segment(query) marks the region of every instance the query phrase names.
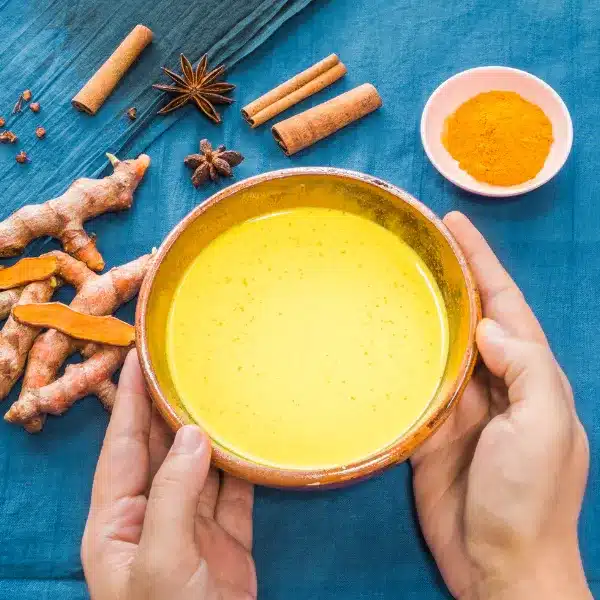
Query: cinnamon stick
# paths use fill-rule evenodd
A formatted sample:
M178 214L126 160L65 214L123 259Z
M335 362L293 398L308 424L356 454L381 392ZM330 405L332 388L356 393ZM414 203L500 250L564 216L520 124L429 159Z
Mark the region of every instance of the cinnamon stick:
M364 84L330 100L299 114L278 123L272 127L273 136L286 155L290 156L339 130L340 129L374 111L382 105L382 101L375 87L370 84Z
M120 80L135 61L143 50L151 41L153 37L152 31L144 25L138 24L121 43L117 48L72 100L73 106L79 110L94 115L114 89Z
M243 108L241 112L246 121L254 128L262 124L292 106L323 89L345 75L347 69L336 54L332 54L324 59L263 95Z

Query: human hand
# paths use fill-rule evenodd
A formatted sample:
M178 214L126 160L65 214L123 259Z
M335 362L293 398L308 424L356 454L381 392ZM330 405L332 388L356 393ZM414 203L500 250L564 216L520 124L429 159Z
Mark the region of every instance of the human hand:
M127 359L120 379L117 398L95 474L90 511L82 543L81 557L92 600L250 600L256 598L257 588L255 569L251 554L253 489L251 485L210 468L211 442L197 426L186 426L179 430L171 447L171 434L148 399L136 354L132 350Z
M425 539L452 594L460 600L541 598L545 600L591 598L582 569L577 538L577 523L587 478L589 454L586 434L577 416L570 384L552 354L542 329L522 295L475 227L461 213L451 213L443 220L465 253L480 290L484 318L477 329L477 344L483 360L466 389L461 400L444 425L412 457L414 491L419 518Z

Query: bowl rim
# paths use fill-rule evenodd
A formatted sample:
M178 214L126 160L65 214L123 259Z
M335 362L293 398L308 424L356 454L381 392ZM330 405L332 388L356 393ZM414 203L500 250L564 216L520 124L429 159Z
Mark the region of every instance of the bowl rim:
M481 316L481 305L475 281L465 256L450 232L439 217L423 204L407 192L376 177L353 171L331 167L301 167L273 171L258 175L233 184L215 193L185 216L169 233L157 251L141 286L135 316L136 344L142 371L153 402L172 430L176 431L183 423L161 390L150 359L148 341L146 330L148 302L156 276L164 258L176 241L189 225L213 205L232 195L266 181L298 176L332 176L365 183L389 193L412 206L436 227L450 246L460 266L467 288L470 313L468 347L459 369L459 374L453 382L446 397L433 412L428 421L408 435L372 455L351 464L322 469L287 469L256 463L213 443L212 461L215 466L238 477L256 484L279 488L312 488L335 487L350 481L365 479L407 458L418 444L435 432L443 423L458 400L470 378L478 356L475 341L475 331Z
M423 109L420 124L420 134L423 147L429 160L440 174L459 188L478 195L487 197L506 198L522 195L541 187L558 174L566 162L571 152L573 141L573 125L570 113L565 103L559 94L546 82L532 73L512 67L499 65L489 65L476 67L464 70L455 74L444 81L435 89L429 97ZM538 180L534 178L527 185L511 186L504 188L497 186L482 190L478 185L459 181L449 170L441 166L435 158L432 151L426 135L426 128L433 103L436 99L451 82L464 77L474 72L482 72L497 70L513 73L531 80L544 89L555 99L560 107L567 126L567 137L564 155L555 168L544 177Z

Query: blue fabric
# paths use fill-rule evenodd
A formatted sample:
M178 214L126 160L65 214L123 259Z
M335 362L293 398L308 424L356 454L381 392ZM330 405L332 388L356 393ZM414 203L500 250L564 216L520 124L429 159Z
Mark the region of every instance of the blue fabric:
M598 112L600 105L600 74L598 70L600 7L594 0L430 0L371 0L365 3L325 0L312 3L234 68L229 79L237 85L237 106L226 110L221 128L210 125L190 108L165 132L166 123L154 118L134 141L137 151L158 134L147 149L154 162L130 212L99 218L92 224L109 264L122 263L159 244L171 226L218 187L192 188L182 161L202 136L244 152L247 160L235 170L237 179L278 168L301 165L332 165L368 172L407 189L440 214L457 207L474 219L522 288L541 321L575 389L578 410L589 434L593 459L580 530L585 567L594 593L600 595L600 538L598 530L600 421L598 324L600 320L600 180L596 173L600 159ZM261 489L257 491L255 551L262 600L331 598L335 600L440 599L449 598L419 535L413 507L409 465L402 465L369 482L335 492L303 494ZM555 180L528 196L508 201L480 199L461 192L439 176L423 154L418 132L419 115L430 92L449 75L466 68L485 64L504 64L526 69L545 79L564 97L574 119L575 141L572 156ZM74 7L71 20L61 22L62 1L40 10L39 3L5 3L0 14L4 38L0 42L3 82L1 107L27 84L44 104L38 119L24 114L19 122L24 141L35 122L52 122L45 142L25 142L35 160L27 167L12 164L13 147L0 147L2 215L33 197L40 201L66 187L74 171L95 171L98 161L90 157L107 145L117 149L130 124L116 118L130 103L151 107L145 93L132 103L129 92L139 93L163 61L162 47L143 58L143 71L133 73L95 119L69 112L68 99L87 74L63 75L95 30L89 23L100 10L108 37L114 42L158 2L139 4L132 19L105 19L107 2L81 2ZM107 418L95 400L85 400L60 419L49 419L43 434L35 437L2 423L0 429L0 598L87 598L78 553L93 472ZM275 146L267 127L252 131L241 120L237 109L285 78L335 50L349 67L348 77L288 113L298 111L366 81L374 82L384 99L383 109L289 160ZM175 20L155 12L152 28L166 32ZM178 50L174 29L164 53ZM47 77L63 77L66 86L62 92ZM193 31L192 22L182 18L186 35ZM57 54L46 65L44 59L50 50ZM32 59L39 66L30 72Z

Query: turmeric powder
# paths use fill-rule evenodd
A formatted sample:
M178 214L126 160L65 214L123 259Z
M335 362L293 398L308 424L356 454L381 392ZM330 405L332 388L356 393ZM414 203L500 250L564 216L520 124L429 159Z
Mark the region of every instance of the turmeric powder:
M510 186L523 183L534 178L543 167L553 142L552 124L540 107L526 100L517 93L509 91L492 91L478 94L464 103L446 119L442 140L443 144L462 169L479 181L499 186Z

